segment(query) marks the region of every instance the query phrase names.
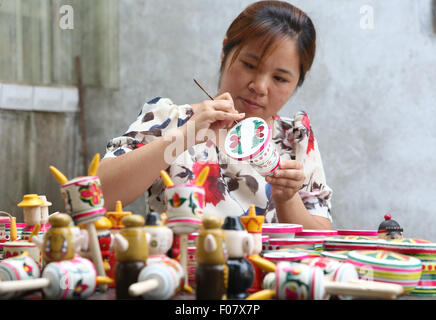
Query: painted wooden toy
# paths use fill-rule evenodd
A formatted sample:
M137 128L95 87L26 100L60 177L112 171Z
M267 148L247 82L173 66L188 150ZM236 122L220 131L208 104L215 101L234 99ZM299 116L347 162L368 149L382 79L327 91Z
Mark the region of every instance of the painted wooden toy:
M104 269L107 275L110 277L109 273L112 273L110 262L111 254L112 254L113 236L110 230L112 226L111 220L104 216L99 219L93 222L95 226L99 245L103 261ZM84 251L80 251L80 255L84 257L91 258L90 251L89 253L88 248ZM86 229L86 226L82 225L79 227L82 229Z
M37 194L27 194L23 196L23 200L16 206L23 208L23 216L25 227L22 231L22 240L28 240L29 237L33 230L36 225L41 225L41 207L46 204L39 198ZM41 230L38 234L44 234Z
M262 234L267 235L268 235L270 239L283 238L290 239L294 238L296 233L302 231L303 229L302 225L297 224L279 223L264 223L262 227Z
M321 300L326 299L331 295L338 295L369 298L393 299L403 292L403 288L395 284L379 283L367 281L351 282L334 282L325 278L323 270L316 266L312 267L301 263L281 261L277 265L275 271L267 274L264 279L264 290L254 293L247 298L247 300L262 300L275 298L282 300Z
M345 236L341 237L333 237L324 239L324 250L330 251L345 250L376 250L379 248L380 240L376 238L372 237L362 236Z
M436 296L436 261L422 261L422 272L421 277L416 287L411 291L410 295L425 296Z
M396 221L391 219L391 215L389 214L384 215L385 220L379 225L378 232L378 238L383 239L400 239L403 237L402 234L403 230L400 226Z
M295 238L305 238L310 239L314 238L319 239L323 239L329 237L333 237L338 235L338 232L335 230L317 230L307 229L303 229L302 231L295 233Z
M163 169L160 173L166 187L164 192L167 203L167 209L166 213L167 217L166 225L179 237L180 245L180 260L185 274L188 274L187 266L188 264L188 235L192 233L196 232L201 228L203 209L205 205L205 192L203 185L206 180L209 173L209 166L206 166L200 173L196 179L195 184L185 184L175 185L167 173ZM189 286L188 277L185 277L185 283L184 288L189 292L193 292L193 289Z
M254 279L254 269L251 263L244 257L252 255L254 243L253 238L245 229L242 224L239 217L231 216L227 216L221 228L224 230L226 247L228 254L227 264L228 270L228 276L227 299L242 299L246 298L248 289L252 286Z
M125 216L130 215L133 213L129 211L123 211L123 208L122 203L119 199L118 201L116 201L115 211L110 211L106 212L106 217L110 220L111 224L111 229L110 229L112 234L115 234L124 227L124 226L121 221Z
M180 263L173 259L162 259L144 267L140 272L138 278L138 282L133 284L129 288L129 294L133 297L142 296L143 299L158 300L168 300L182 290L184 283L184 272Z
M45 298L50 299L85 299L94 293L97 283L108 283L107 277L97 277L95 268L92 262L75 254L75 249L78 239L74 239L71 229L71 219L68 215L59 213L50 217L49 220L51 227L44 235L42 242L38 236L31 239L44 248L42 251L44 259L47 263L43 270L41 279L39 274L27 258L23 258L17 259L21 265L22 269L30 275L26 278L20 275L16 277L9 276L9 277L0 282L0 293L14 293L38 289L42 289ZM31 274L28 265L34 270Z
M220 227L222 224L222 220L215 216L207 216L202 219L203 228L200 231L197 240L197 248L196 255L197 265L195 277L196 281L196 300L219 300L226 299L228 276L228 268L226 264L227 254L225 243L225 236L224 232Z
M376 238L378 235L378 231L376 230L361 230L343 229L339 229L338 231L337 229L338 235L339 236L355 236L360 237L358 236L368 237L372 237Z
M153 264L169 258L166 254L169 250L173 242L173 231L164 224L162 220L161 215L156 212L151 212L147 214L145 222L145 231L150 235L150 239L148 245L149 257L148 255L147 265Z
M419 259L422 261L436 261L436 243L431 242L427 240L411 238L399 238L401 239L384 240L380 240L379 243L378 249L383 250L395 252L411 256Z
M93 262L96 268L98 275L102 277L106 276L102 257L95 226L93 222L99 219L105 214L104 201L99 178L96 175L100 160L100 156L97 152L93 159L88 170L88 176L83 176L75 178L69 181L56 167L50 165L50 170L56 179L60 184L61 195L64 201L66 211L72 218L75 225L85 225L89 235L89 248ZM107 286L102 284L99 288L103 291L107 291Z
M325 251L325 250L321 252L321 256L326 257L332 259L334 259L339 261L344 262L347 260L348 256L347 253L350 251L345 250L327 251Z
M297 248L313 250L319 250L319 251L323 249L324 239L312 238L314 239L304 238L292 238L288 239L284 238L274 238L276 239L269 238L269 244L272 248L272 250L287 249L293 249Z
M41 218L40 222L41 226L40 231L42 233L46 232L49 228L50 226L48 222L49 220L49 207L52 206L52 203L48 201L47 202L47 197L44 195L38 195L38 197L43 203L44 204L40 206L41 214Z
M393 252L381 250L355 250L349 252L347 262L352 263L356 268L361 279L368 279L373 281L397 284L403 286L405 294L410 293L417 285L420 279L422 272L422 263L419 259Z
M301 260L301 262L310 266L315 267L313 266L320 267L323 271L325 277L329 280L335 282L341 282L345 283L352 282L356 283L359 277L356 268L351 263L343 262L339 262L338 260L322 257L318 257L316 258L308 258ZM351 296L346 296L340 295L342 296L333 296L342 300L347 299L351 299Z
M279 167L280 160L280 156L272 140L272 131L266 121L257 117L251 117L245 119L232 128L227 135L225 141L225 151L229 157L238 161L248 161L253 168L260 174L264 176L272 175L275 170Z
M308 253L302 250L295 250L289 249L291 250L278 250L266 252L263 254L263 258L273 262L277 263L281 261L291 261L300 262L301 260L309 258L309 257Z
M250 205L249 210L247 216L241 216L240 219L241 222L247 231L253 238L253 251L251 256L256 256L260 258L259 254L262 252L262 246L263 242L269 239L269 236L262 234L262 229L264 221L264 216L260 215L256 215L255 205ZM258 291L262 289L262 282L264 275L260 267L255 264L250 260L249 260L253 267L254 275L253 283L251 287L246 292L251 293Z
M114 237L114 243L115 257L117 261L115 269L116 299L132 299L129 293L129 286L138 281L138 276L142 268L146 267L146 262L148 258L148 241L146 232L144 228L145 220L141 215L134 214L125 216L122 220L122 223L125 227L118 232Z
M7 241L6 234L6 224L11 222L12 217L13 219L12 215L6 212L2 211L0 211L0 243L6 242Z

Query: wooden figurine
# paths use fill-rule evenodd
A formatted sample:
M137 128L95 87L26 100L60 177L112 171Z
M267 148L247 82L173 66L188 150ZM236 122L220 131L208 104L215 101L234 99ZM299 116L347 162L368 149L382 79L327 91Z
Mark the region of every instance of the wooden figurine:
M214 216L207 216L202 219L203 228L200 231L197 240L197 249L196 253L197 265L195 277L196 283L196 300L217 300L226 299L227 294L228 272L228 268L226 264L227 254L225 243L225 236L224 231L220 228L222 224L222 220L218 217Z
M391 215L389 214L384 215L385 220L379 225L378 232L378 238L387 240L394 239L400 239L403 237L402 234L403 230L400 226L396 221L391 219Z
M206 180L209 173L209 166L206 166L200 173L194 184L185 184L175 185L167 173L163 169L160 173L166 187L164 192L167 203L167 212L166 210L167 220L166 225L173 230L174 234L180 237L180 260L185 274L188 274L187 266L188 264L188 235L192 233L196 232L200 229L202 221L201 220L205 203L205 192L203 185ZM189 292L193 291L188 282L188 277L185 277L185 283L184 288Z
M40 206L41 214L41 222L40 220L41 227L40 231L43 233L47 231L50 226L48 222L49 218L49 209L48 209L52 204L51 202L47 201L47 197L44 195L38 195L38 197L43 203L44 204Z
M7 269L12 261L15 268L18 272L15 277L9 276L5 278L4 273L0 272L0 294L6 294L1 298L7 298L14 297L18 292L38 289L42 289L44 297L48 299L85 299L94 293L97 283L107 283L108 279L97 277L95 268L91 261L75 254L75 246L77 246L71 230L71 220L68 215L59 213L50 217L49 220L51 227L45 234L42 240L38 237L31 238L44 248L42 251L44 259L47 264L44 268L41 279L39 277L39 266L32 264L30 260L26 258L26 254L10 259L6 259L0 263L0 269ZM27 275L23 276L25 272Z
M338 295L351 296L374 299L393 299L404 292L401 285L366 281L334 282L325 278L322 268L316 267L312 267L301 263L282 261L277 263L276 270L267 274L264 279L264 290L259 291L247 297L247 300L262 300L274 298L282 300L322 300L331 295Z
M257 216L255 210L255 206L250 204L248 215L240 217L241 222L247 231L253 238L253 251L252 255L260 258L259 254L261 253L262 249L262 227L264 220L264 216ZM253 293L262 289L262 280L264 275L260 267L255 264L250 260L253 266L254 270L254 278L253 285L248 290L249 293Z
M93 222L101 218L105 213L104 202L100 180L96 175L101 156L97 153L94 157L90 165L88 172L88 176L78 177L69 181L56 167L50 165L50 170L60 184L61 195L64 200L65 207L67 214L71 215L75 225L85 225L89 235L89 249L98 275L102 277L106 276L102 257L95 226ZM107 286L102 284L99 288L103 291L107 291Z
M146 263L148 256L148 241L146 232L144 228L145 219L141 215L134 214L123 217L122 223L125 227L118 232L114 237L114 243L115 257L117 261L115 269L116 299L132 299L129 293L129 286L138 281L138 276L142 268L146 267Z
M37 194L27 194L23 196L23 200L16 206L23 208L23 216L25 227L22 232L22 240L28 240L29 237L33 230L36 225L41 224L41 207L46 204L39 198ZM42 232L39 233L42 234Z
M227 299L245 299L247 296L247 290L252 286L254 278L254 270L252 264L244 257L251 255L253 251L253 237L246 231L241 222L239 217L231 216L227 216L224 221L222 228L225 234L225 242L228 255L227 263L228 269L228 278Z
M106 215L108 219L109 219L111 223L111 227L110 232L114 235L120 231L124 226L121 221L125 216L130 215L133 213L129 211L123 211L123 208L122 203L119 199L116 203L115 211L110 211L106 212Z
M148 244L149 256L147 261L147 265L159 262L163 260L170 259L166 254L169 250L173 242L173 231L164 224L161 218L161 215L156 212L151 212L146 215L145 230L150 236L150 240Z

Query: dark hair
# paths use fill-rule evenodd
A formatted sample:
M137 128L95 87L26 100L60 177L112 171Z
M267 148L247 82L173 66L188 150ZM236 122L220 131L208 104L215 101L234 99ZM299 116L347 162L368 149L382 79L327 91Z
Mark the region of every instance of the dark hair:
M248 6L231 24L226 33L227 40L224 45L223 50L224 55L221 66L220 71L222 73L226 61L230 52L235 48L237 48L230 64L234 62L245 44L251 40L256 39L261 39L261 47L263 50L260 59L264 58L268 50L272 51L273 47L278 44L279 40L288 37L295 40L297 44L297 50L300 61L300 75L297 86L301 86L304 80L306 72L310 69L314 59L316 48L316 32L312 22L305 12L286 2L280 1L259 1Z

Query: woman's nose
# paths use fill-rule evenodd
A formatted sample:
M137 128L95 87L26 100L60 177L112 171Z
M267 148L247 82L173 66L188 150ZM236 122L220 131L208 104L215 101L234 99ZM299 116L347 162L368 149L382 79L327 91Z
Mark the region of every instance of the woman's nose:
M258 75L252 79L248 86L248 88L252 91L253 91L258 95L263 96L267 94L268 90L268 85L266 77L265 77L261 75Z

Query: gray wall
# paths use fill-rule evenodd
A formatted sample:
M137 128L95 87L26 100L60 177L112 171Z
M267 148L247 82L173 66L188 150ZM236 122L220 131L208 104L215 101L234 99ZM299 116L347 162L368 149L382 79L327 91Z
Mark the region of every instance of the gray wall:
M361 229L376 229L387 212L404 227L404 235L436 241L436 235L432 228L436 223L433 201L436 197L436 125L436 34L433 30L432 0L350 0L295 0L291 1L310 15L317 29L317 57L305 83L283 109L280 115L293 115L299 108L308 111L322 154L328 183L333 189L332 212L334 219L334 228ZM229 24L244 7L254 1L216 0L120 0L119 30L120 48L120 90L105 90L87 89L86 95L88 146L89 153L104 152L107 140L123 133L135 118L144 102L156 96L170 97L177 104L198 102L207 98L192 81L196 77L211 94L216 90L222 40ZM374 10L374 29L362 29L360 7L370 4ZM144 198L125 208L136 213L144 213Z

